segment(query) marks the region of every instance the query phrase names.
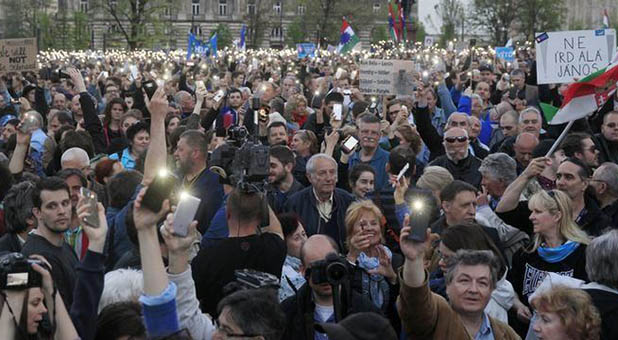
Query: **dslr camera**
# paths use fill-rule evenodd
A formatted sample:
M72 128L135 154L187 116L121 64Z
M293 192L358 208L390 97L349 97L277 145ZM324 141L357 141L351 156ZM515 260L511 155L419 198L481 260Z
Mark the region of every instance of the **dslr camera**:
M249 135L245 127L233 126L228 131L228 136L227 143L214 150L211 157L211 165L210 170L218 174L233 186L246 193L263 192L269 175L270 159L269 147L247 140Z
M35 259L29 259L20 253L9 253L0 257L0 290L21 290L33 287L42 287L42 275L32 268L32 264L37 264L43 267L47 268L47 265L42 261Z
M341 256L334 254L330 254L323 260L314 262L309 270L308 276L314 284L323 284L327 283L333 285L338 285L348 279L351 271L348 262Z

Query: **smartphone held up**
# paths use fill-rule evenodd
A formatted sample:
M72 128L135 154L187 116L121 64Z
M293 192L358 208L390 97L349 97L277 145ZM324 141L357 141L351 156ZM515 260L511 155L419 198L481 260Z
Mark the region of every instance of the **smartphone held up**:
M186 192L182 192L179 196L179 200L178 205L174 213L173 232L176 236L185 237L188 235L189 229L190 224L193 222L201 201L199 198L192 196Z
M81 186L80 190L80 194L83 198L88 206L88 216L84 217L84 222L89 226L93 228L99 228L100 224L98 212L98 204L97 206L98 201L97 196L95 192Z

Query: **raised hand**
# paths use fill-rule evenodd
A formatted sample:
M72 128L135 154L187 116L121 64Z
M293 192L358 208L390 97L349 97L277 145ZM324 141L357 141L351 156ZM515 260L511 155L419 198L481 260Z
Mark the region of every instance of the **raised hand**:
M134 203L133 212L133 218L135 226L138 231L142 231L156 226L157 222L163 218L170 208L170 204L168 199L164 200L160 211L156 213L152 212L147 208L142 206L142 201L148 187L143 187L140 191Z

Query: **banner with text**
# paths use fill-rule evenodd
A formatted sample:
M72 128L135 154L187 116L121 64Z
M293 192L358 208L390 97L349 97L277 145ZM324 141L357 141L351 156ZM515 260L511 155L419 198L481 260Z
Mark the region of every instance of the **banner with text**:
M360 91L365 94L386 95L412 95L415 87L414 76L414 62L410 61L396 60L370 59L360 60L360 70L359 75L360 87Z
M537 78L538 84L567 83L583 78L607 66L615 54L616 46L616 31L612 29L570 31L535 33L537 72Z
M0 73L12 72L33 71L37 71L37 44L35 38L22 38L20 39L8 39L0 40Z
M511 62L511 63L515 61L515 53L513 47L507 46L509 47L497 47L495 48L495 52L496 58L501 59L507 62Z

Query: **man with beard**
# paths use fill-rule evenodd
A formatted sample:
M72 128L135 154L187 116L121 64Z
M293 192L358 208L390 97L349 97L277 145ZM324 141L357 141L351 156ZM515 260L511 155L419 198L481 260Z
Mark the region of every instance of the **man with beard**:
M64 240L64 234L69 228L71 220L71 200L69 188L61 178L55 177L47 177L40 180L37 184L32 194L33 206L32 212L38 221L38 227L28 238L21 252L26 256L37 254L43 256L50 263L52 278L65 304L71 307L75 285L77 278L75 268L78 263L78 259L72 249Z
M481 164L481 160L473 156L469 152L469 140L467 130L453 127L447 130L444 135L443 144L446 154L438 157L429 164L431 166L440 166L445 168L453 175L454 179L463 181L471 184L480 189L480 185L482 176L478 170Z
M270 148L270 170L268 180L270 187L268 194L269 202L275 213L279 213L288 197L298 191L304 188L294 177L292 173L295 163L294 153L286 146L277 145Z
M200 198L201 202L195 217L198 222L198 228L202 234L208 229L211 220L223 201L223 188L219 180L219 176L207 168L207 157L208 153L207 148L208 144L205 134L197 130L187 130L180 136L174 156L182 183L182 187L191 195Z

